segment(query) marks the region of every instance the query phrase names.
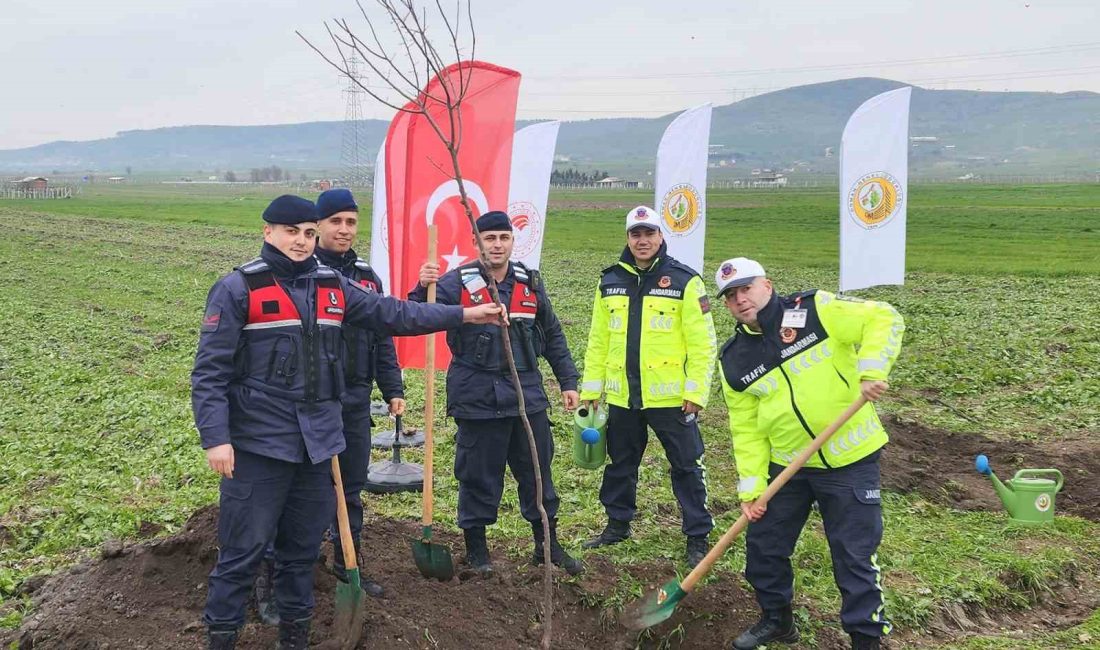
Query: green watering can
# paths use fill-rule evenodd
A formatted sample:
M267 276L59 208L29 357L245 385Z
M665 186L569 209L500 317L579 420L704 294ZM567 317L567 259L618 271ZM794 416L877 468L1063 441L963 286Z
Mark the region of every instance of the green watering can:
M1036 525L1053 521L1055 512L1055 495L1062 489L1064 481L1062 473L1056 469L1020 469L1012 479L1002 483L993 472L985 455L978 455L975 460L975 466L978 472L991 478L995 490L1008 511L1011 520L1017 523L1028 525Z
M573 458L576 465L585 469L598 469L603 466L606 460L606 427L608 415L608 409L597 404L590 408L584 405L578 408L574 413Z

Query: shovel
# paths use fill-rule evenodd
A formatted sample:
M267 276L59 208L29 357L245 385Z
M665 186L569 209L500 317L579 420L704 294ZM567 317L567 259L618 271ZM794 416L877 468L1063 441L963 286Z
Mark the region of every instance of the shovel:
M426 343L425 370L426 383L425 392L425 455L423 468L422 515L422 531L420 537L411 540L412 551L415 564L422 575L427 578L435 578L441 581L450 581L454 575L454 567L450 549L443 545L432 543L433 491L433 429L434 407L435 361L435 333L429 335ZM428 259L434 261L436 257L436 228L434 224L429 227ZM428 284L427 293L427 303L434 303L436 298L436 283Z
M334 456L332 460L332 471L337 498L337 514L344 564L346 581L338 581L335 599L335 609L334 636L338 641L342 650L350 650L356 647L361 637L366 617L366 608L352 535L350 529L347 507L338 457Z
M682 582L673 580L627 608L621 620L624 626L637 630L648 628L670 618L679 602L686 597L709 572L718 559L722 556L735 539L749 524L748 515L742 514L701 561ZM854 402L804 450L769 484L765 491L755 502L764 506L803 466L812 455L818 452L837 430L845 424L867 401L862 395Z

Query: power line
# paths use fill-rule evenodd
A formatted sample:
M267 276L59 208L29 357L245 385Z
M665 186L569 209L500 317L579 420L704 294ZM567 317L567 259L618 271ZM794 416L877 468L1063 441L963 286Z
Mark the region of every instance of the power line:
M880 67L914 65L924 65L940 63L972 61L1085 52L1100 49L1100 42L1073 44L994 52L949 55L945 56L889 60L884 61L777 68L764 68L744 70L690 73L681 73L629 75L580 75L528 76L527 79L550 80L591 80L685 78L699 78L737 76L748 76L766 74L788 74L848 69L860 69Z

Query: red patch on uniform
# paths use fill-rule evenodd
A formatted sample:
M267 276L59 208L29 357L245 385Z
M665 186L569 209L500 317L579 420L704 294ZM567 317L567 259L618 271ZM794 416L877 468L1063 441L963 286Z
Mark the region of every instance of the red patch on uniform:
M204 316L200 329L200 332L213 332L217 330L220 323L220 311L209 313Z
M658 286L662 288L668 288L671 284L671 277L666 275L661 277L658 282Z
M710 312L710 304L708 296L699 296L699 303L702 313L706 314Z
M797 332L795 329L788 327L784 327L780 329L780 338L783 343L788 344L794 341L797 337Z

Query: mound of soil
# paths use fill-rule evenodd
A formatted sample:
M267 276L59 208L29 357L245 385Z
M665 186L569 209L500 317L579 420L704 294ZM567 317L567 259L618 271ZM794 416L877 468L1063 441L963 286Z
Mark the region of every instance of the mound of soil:
M885 416L883 420L891 441L882 454L882 480L886 488L902 492L917 492L934 501L965 510L1004 511L989 478L976 472L973 461L978 454L986 454L996 474L1003 481L1009 479L1021 468L1055 468L1061 471L1065 480L1063 489L1055 498L1057 513L1074 515L1094 521L1100 521L1100 437L1053 440L1049 442L1000 441L973 434L954 434Z
M17 640L19 648L124 648L169 650L203 648L205 640L201 616L206 594L206 578L216 558L217 509L211 506L196 513L181 532L170 537L136 544L107 543L98 558L87 560L70 570L24 588L32 592L34 611L10 637L0 634L0 647ZM511 561L501 549L494 549L495 576L488 579L453 580L447 584L423 579L414 567L408 543L418 532L417 523L375 519L368 522L365 573L382 581L388 591L387 599L367 599L369 618L360 648L392 650L398 648L537 648L542 631L538 618L542 569ZM732 579L713 583L680 604L674 617L642 638L617 624L617 612L600 608L624 572L596 554L587 556L587 574L572 582L558 571L555 585L554 648L619 648L652 647L707 648L726 647L737 633L755 621L759 611L752 596ZM336 647L330 636L336 579L320 564L316 572L316 605L312 642L320 647ZM276 629L257 623L252 612L237 647L247 650L275 647ZM666 562L625 569L647 584L658 585L675 574L675 565ZM816 648L844 648L841 636L830 629L818 634ZM461 539L444 532L439 540L461 550ZM324 555L331 556L331 547L325 544Z
M88 649L119 648L178 650L205 647L201 614L206 594L206 578L216 558L217 508L199 510L177 535L139 543L107 542L98 556L50 578L28 580L21 588L32 596L33 610L20 629L0 636L0 647ZM510 559L504 548L494 548L494 577L444 583L422 579L412 563L408 542L418 534L417 523L375 518L367 523L365 574L379 579L389 590L386 600L367 599L369 618L360 648L376 649L415 648L536 648L541 635L539 612L541 570ZM1067 477L1063 492L1057 496L1057 510L1100 522L1100 443L1082 439L1041 443L995 441L975 435L956 435L887 417L885 422L893 441L883 456L883 481L886 488L906 492L916 491L936 501L963 509L1002 510L988 480L973 471L973 456L985 452L1002 478L1008 478L1020 467L1057 467ZM676 574L677 566L667 561L627 567L613 566L597 553L586 556L587 574L569 581L558 571L555 585L554 648L723 648L759 615L753 597L735 580L716 581L685 600L669 621L640 636L618 625L618 611L603 608L625 571L645 585L657 586ZM316 606L312 642L320 647L332 647L334 577L319 563L316 573ZM251 615L237 647L247 650L275 647L276 629L260 625ZM813 648L847 648L847 638L833 626L819 630ZM932 630L943 635L953 628L966 634L967 612L950 615ZM438 538L457 550L463 548L460 538L443 530ZM1087 615L1096 599L1087 597L1068 625ZM919 646L923 643L911 637L894 642ZM516 543L525 558L530 542ZM980 628L997 627L990 618ZM331 556L328 544L322 554Z

